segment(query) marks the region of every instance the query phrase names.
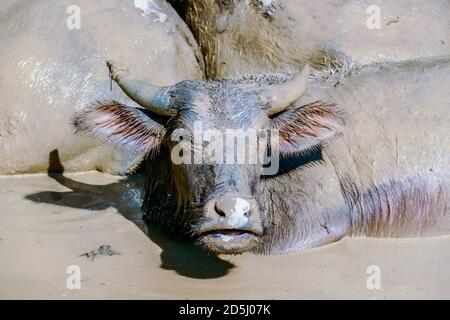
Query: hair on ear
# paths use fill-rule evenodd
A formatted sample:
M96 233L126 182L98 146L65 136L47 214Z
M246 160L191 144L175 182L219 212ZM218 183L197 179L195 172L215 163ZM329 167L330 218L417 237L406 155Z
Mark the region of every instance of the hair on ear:
M317 101L292 110L288 110L280 114L276 117L272 119L272 129L278 130L279 136L279 150L281 154L291 154L303 152L309 149L320 146L321 142L332 138L343 131L345 123L345 116L335 104Z
M164 126L148 117L142 109L129 107L116 101L100 101L100 102L75 114L72 119L72 123L76 129L76 133L85 133L93 136L107 143L111 143L128 152L139 155L144 155L157 149L160 145L164 132Z

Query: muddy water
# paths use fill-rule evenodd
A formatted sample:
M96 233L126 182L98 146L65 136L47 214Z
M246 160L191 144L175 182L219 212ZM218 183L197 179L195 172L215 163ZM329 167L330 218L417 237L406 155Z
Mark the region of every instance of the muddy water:
M289 256L259 256L248 254L237 256L217 256L205 253L189 244L171 239L156 230L147 230L141 219L139 210L141 177L123 178L93 172L52 177L36 175L0 178L0 298L57 298L68 299L91 298L135 298L139 299L160 298L276 298L296 299L301 298L353 298L374 299L397 298L450 298L450 274L447 269L450 264L450 237L419 239L346 239L332 245ZM69 274L65 272L70 265L80 266L81 275L81 289L69 290L66 284ZM366 269L373 264L380 268L380 290L368 290ZM97 248L106 243L121 255L97 256L92 260L78 255Z

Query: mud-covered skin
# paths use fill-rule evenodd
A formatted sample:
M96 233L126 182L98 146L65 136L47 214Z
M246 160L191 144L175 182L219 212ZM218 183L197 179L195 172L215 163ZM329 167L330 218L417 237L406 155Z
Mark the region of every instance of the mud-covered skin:
M434 62L412 62L401 65L376 66L363 70L355 71L356 75L323 80L317 74L305 96L296 105L302 105L317 98L319 94L324 100L336 102L345 111L349 119L343 134L329 142L325 143L316 157L307 154L283 161L298 163L288 172L275 177L266 177L261 180L262 189L259 199L263 214L265 232L260 242L252 251L259 253L281 253L292 252L331 243L347 235L383 237L425 236L442 234L450 232L450 220L448 216L450 192L448 163L450 151L445 137L449 136L449 107L450 96L445 87L449 80L450 62L438 59ZM175 200L178 195L166 156L158 156L155 162L148 160L149 176L158 178L147 180L145 212L148 218L155 223L162 223L178 234L181 229L188 228L192 217L185 209L190 206Z
M327 68L330 63L330 55L343 56L357 65L386 61L395 61L450 54L450 24L448 18L450 14L450 3L445 0L431 1L409 0L390 1L384 0L373 3L361 0L312 1L308 0L226 0L216 1L202 0L184 0L186 19L204 53L208 79L219 79L242 74L295 70L307 62L315 68ZM380 9L380 29L368 29L367 21L372 22L374 11L368 10L370 5L377 5Z
M320 152L322 160L307 161L308 155L282 160L286 162L303 162L300 166L276 177L267 177L261 180L261 192L258 197L265 228L263 237L252 251L259 253L286 253L318 246L333 242L347 235L385 237L421 236L442 234L450 232L450 222L448 215L450 192L448 163L450 151L445 139L450 133L447 124L450 119L448 113L450 95L444 91L449 82L450 62L433 64L411 62L397 66L378 66L360 71L358 75L341 78L338 86L334 86L338 79L328 78L324 83L318 75L306 95L297 105L301 105L316 98L326 85L325 96L327 101L335 101L350 118L342 135L323 145ZM189 203L175 201L176 189L167 158L158 158L156 167L148 159L149 175L158 178L147 180L144 210L151 221L168 226L178 233L180 229L188 228L191 217L184 209L189 208ZM434 83L424 87L418 95L414 95L416 85L407 84L421 82L420 77L424 82ZM367 88L377 88L383 92L383 97L371 91ZM168 166L164 171L160 169L159 165ZM171 197L163 197L167 190ZM168 205L169 210L161 209Z
M104 67L105 59L121 59L139 78L163 85L170 85L185 79L203 79L203 70L198 62L204 60L198 53L198 47L190 31L169 4L162 0L135 1L141 5L135 6L134 0L102 0L98 1L78 0L38 0L34 1L4 0L0 7L0 64L2 69L0 73L0 174L13 174L43 172L47 171L49 154L53 149L58 149L65 171L84 171L97 169L108 172L122 174L135 167L141 158L122 152L91 138L75 136L70 120L74 112L81 110L104 98L118 98L123 95L113 82L111 92L108 71ZM66 26L76 22L76 8L80 10L80 29L71 29ZM132 105L132 100L123 100Z
M113 114L104 113L97 121L95 115L102 107L96 107L78 116L87 133L99 135L98 126L106 130L120 126L129 127L124 133L131 135L139 122L147 121L150 128L161 130L159 152L152 151L147 160L147 181L144 208L147 219L162 225L178 235L193 235L199 244L212 251L235 254L245 251L260 253L287 253L331 243L347 235L394 237L438 235L450 232L450 220L448 216L450 185L449 159L450 153L448 141L450 97L448 86L450 79L450 58L442 57L368 66L361 68L344 68L346 72L316 72L311 75L309 87L301 98L284 112L268 117L262 97L272 85L288 82L292 75L265 75L221 81L184 81L170 88L171 104L169 109L178 111L164 122L157 122L153 116L145 118L144 113L134 119L127 117L125 121ZM255 166L242 165L231 167L228 175L220 165L173 165L169 151L174 147L168 142L171 131L178 127L188 128L197 119L203 120L205 125L221 129L241 127L259 128L269 126L280 128L282 140L279 146L282 157L278 174L271 176L259 176ZM246 240L240 245L206 241L199 232L212 220L211 202L231 193L235 197L253 199L254 215L248 226L262 225L264 231L251 241ZM103 138L123 148L135 147L117 143L111 136ZM137 134L135 143L148 143ZM293 142L290 149L282 141L288 139ZM109 135L122 135L112 130ZM130 108L118 105L125 111Z

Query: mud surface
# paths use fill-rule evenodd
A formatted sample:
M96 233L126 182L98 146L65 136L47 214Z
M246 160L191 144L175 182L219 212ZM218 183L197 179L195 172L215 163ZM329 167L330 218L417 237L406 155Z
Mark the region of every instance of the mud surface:
M351 298L374 299L397 298L450 298L450 275L447 268L450 263L450 237L393 240L387 239L347 239L332 245L289 256L257 256L249 254L219 257L205 253L187 243L171 239L157 230L147 230L141 219L139 210L141 177L123 178L93 172L60 176L36 175L0 178L0 298L53 298L72 299L135 298L140 299L165 298L264 298L287 299L310 298ZM367 290L367 270L369 265L379 265L381 273L381 290ZM81 273L81 290L69 290L66 285L68 277L67 268L72 265L80 266ZM102 245L108 245L121 255L99 255L93 260L79 256Z

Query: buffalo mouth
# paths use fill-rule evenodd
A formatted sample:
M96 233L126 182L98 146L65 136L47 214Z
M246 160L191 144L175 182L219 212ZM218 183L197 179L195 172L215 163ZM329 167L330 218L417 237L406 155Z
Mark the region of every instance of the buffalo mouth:
M249 230L235 229L219 229L217 230L211 230L201 233L201 236L205 236L209 235L216 236L231 236L231 237L235 236L239 236L247 234L251 235L258 236L255 232Z
M215 229L201 232L199 235L199 243L208 250L218 253L231 254L238 254L250 250L256 246L259 242L260 234L252 230L238 229Z

